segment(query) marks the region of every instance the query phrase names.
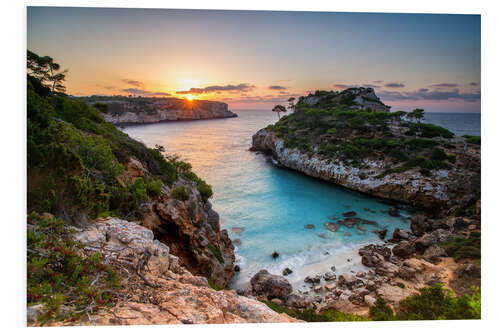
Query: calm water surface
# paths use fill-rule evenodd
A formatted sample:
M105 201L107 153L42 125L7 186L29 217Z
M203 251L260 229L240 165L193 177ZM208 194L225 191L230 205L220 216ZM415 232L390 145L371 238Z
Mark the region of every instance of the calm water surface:
M263 155L248 152L252 135L258 130L277 120L276 115L268 111L238 111L239 118L218 119L201 121L169 122L125 127L124 132L152 147L156 144L164 145L169 154L177 154L192 164L194 171L213 186L214 195L211 200L216 211L220 214L222 227L228 229L231 239L241 239L241 245L236 248L237 263L241 266L241 272L234 278L233 286L239 286L247 282L254 273L263 268L279 275L286 266L296 271L301 267L353 249L365 243L377 240L374 230L387 227L390 236L394 228L408 229L410 212L401 210L402 217L391 217L386 213L390 206L373 198L320 181L289 170L272 167ZM342 227L335 233L326 230L323 223L342 217L342 213L351 210L357 211L358 217L378 221L379 227L366 225L366 231ZM275 250L281 254L277 260L273 260L270 255ZM316 227L311 230L303 227L307 224L312 224Z

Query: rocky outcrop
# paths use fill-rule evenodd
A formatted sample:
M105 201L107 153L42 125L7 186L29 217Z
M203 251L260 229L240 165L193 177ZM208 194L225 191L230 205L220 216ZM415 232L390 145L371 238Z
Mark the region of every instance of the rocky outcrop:
M175 98L129 98L123 97L120 99L112 98L95 101L89 98L88 104L93 105L97 102L108 106L106 111L101 113L106 120L114 124L140 124L155 123L165 121L192 120L196 120L237 117L236 114L228 110L228 105L222 102L201 100L195 100L191 101Z
M465 204L471 200L467 193L478 175L477 172L458 167L453 167L449 170L434 170L427 177L412 169L399 173L393 173L380 177L388 167L387 163L384 159L368 158L364 160L365 167L358 167L352 166L339 159L331 159L317 153L312 155L297 148L287 148L283 139L279 138L275 133L267 129L260 129L252 138L252 148L266 153L271 156L273 164L295 170L314 177L354 190L382 198L394 200L423 208L437 210L455 205Z
M384 104L375 93L373 88L353 87L354 88L349 88L337 93L331 92L317 96L309 96L304 99L304 103L310 106L317 105L327 98L330 105L339 107L347 102L352 104L352 109L371 109L372 111L385 112L389 112L390 107Z
M172 186L163 185L159 196L152 201L144 203L141 208L141 216L137 223L151 230L159 241L169 246L170 252L179 258L180 264L184 266L194 274L205 276L216 286L226 287L234 274L234 247L226 230L221 230L219 215L213 210L210 202L203 200L195 182L180 177ZM131 159L124 173L120 175L118 181L124 184L131 184L138 177L143 177L148 174L148 170L137 160ZM172 191L182 186L185 190L188 198L183 201L175 199L172 195Z
M292 291L292 287L288 280L282 276L270 274L267 270L261 270L252 277L250 282L252 289L252 291L255 295L267 297L269 299L277 298L284 300Z
M206 278L194 275L179 264L179 258L171 254L169 247L155 239L152 231L133 222L112 218L98 220L93 225L75 234L75 238L83 244L85 250L92 251L99 250L112 266L123 267L116 270L124 273L128 271L127 282L122 284L116 304L109 309L83 316L80 322L70 322L71 325L142 325L153 324L242 323L297 322L285 314L278 314L259 301L238 295L234 291L228 290L216 291L209 286ZM146 251L152 254L146 268L141 274L153 285L149 287L134 271L139 257ZM37 326L37 304L28 310L29 325ZM53 323L58 326L64 323Z

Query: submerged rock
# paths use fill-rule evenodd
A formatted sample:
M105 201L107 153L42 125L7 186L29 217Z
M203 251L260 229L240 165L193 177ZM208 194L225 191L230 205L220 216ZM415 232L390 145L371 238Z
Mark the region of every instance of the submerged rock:
M399 217L400 215L398 208L394 207L391 207L388 212L389 215L395 217Z
M332 232L336 232L337 231L339 226L335 223L331 222L329 222L325 223L325 225L326 229Z
M303 227L306 229L314 229L315 227L315 225L313 224L307 224Z
M349 212L344 212L342 215L345 217L352 217L358 214L354 211L347 211Z

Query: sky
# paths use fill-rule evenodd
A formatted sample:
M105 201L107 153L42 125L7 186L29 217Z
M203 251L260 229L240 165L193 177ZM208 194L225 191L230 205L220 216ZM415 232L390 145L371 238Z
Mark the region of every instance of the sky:
M246 11L44 7L27 7L27 48L37 54L52 56L67 72L67 93L77 96L97 94L172 97L217 100L228 103L230 109L267 109L288 99L319 90L341 90L353 86L372 87L380 98L394 110L410 110L423 107L427 112L480 112L481 82L481 20L480 15L404 14L313 12Z

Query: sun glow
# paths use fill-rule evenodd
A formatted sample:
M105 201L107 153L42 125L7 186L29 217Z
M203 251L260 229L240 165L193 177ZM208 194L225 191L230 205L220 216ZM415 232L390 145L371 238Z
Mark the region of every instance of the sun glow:
M188 94L184 97L188 100L191 101L194 99L194 96L190 94Z

